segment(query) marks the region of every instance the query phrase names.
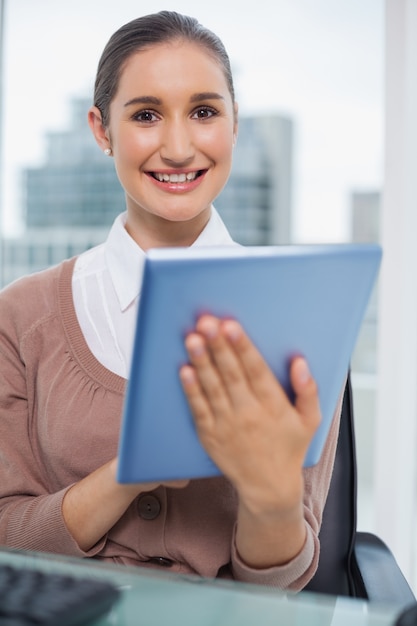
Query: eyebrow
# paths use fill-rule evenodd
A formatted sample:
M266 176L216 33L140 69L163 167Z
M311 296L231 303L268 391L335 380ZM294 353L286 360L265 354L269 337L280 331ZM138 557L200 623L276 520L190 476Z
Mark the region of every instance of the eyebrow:
M152 96L141 96L139 97L135 97L124 104L125 108L126 107L139 104L143 104L162 105L162 100L156 97ZM200 102L206 100L224 100L223 96L215 92L200 92L192 95L190 99L190 103Z
M138 104L149 104L160 105L163 103L160 99L153 96L140 96L142 97L137 97L130 100L123 105L126 107Z
M191 95L190 102L199 102L205 100L210 100L215 99L220 100L224 100L223 96L215 92L200 92L202 93L197 93L192 96Z

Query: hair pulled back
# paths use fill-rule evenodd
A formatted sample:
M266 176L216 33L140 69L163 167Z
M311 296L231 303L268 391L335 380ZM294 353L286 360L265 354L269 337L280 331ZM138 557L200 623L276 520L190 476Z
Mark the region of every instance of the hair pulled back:
M206 49L222 67L233 102L234 102L234 91L233 80L229 58L224 46L218 36L200 24L197 19L171 11L161 11L161 12L140 17L125 24L112 35L104 49L99 61L95 83L94 94L94 104L100 110L104 127L108 127L110 105L117 91L121 74L126 63L130 56L153 45L179 40L183 40L200 45Z

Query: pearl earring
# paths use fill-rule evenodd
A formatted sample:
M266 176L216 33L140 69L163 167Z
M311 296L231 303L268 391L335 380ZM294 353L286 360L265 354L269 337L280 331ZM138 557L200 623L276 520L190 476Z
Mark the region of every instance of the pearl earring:
M104 154L107 156L111 156L112 155L112 151L111 148L107 148L104 150Z

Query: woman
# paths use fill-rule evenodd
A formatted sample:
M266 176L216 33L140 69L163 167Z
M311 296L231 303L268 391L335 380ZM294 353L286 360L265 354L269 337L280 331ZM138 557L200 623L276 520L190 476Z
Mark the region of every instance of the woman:
M0 298L0 442L0 543L8 546L98 558L112 561L261 583L300 590L314 574L319 554L318 530L331 475L338 428L337 414L319 465L303 471L303 458L321 418L317 390L304 359L296 357L289 369L296 400L293 405L238 323L203 315L185 341L190 361L179 373L203 446L223 472L224 477L162 484L119 485L115 478L117 445L126 378L128 374L144 251L155 246L228 245L233 243L212 203L228 180L238 125L230 63L221 41L193 19L169 11L136 19L115 32L100 58L95 87L94 104L87 117L99 147L113 160L126 196L126 212L116 219L106 243L54 268L22 279L4 290Z

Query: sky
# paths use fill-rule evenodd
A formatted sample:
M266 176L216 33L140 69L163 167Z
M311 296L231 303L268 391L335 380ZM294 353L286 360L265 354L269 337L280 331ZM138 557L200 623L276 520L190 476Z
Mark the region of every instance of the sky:
M277 113L292 117L295 130L293 196L293 238L298 241L342 241L348 238L350 193L354 190L381 188L383 161L383 112L384 0L227 0L211 0L205 4L183 0L146 3L130 0L5 0L3 103L3 187L1 191L3 231L14 233L20 225L18 182L21 168L42 163L45 153L45 132L69 126L69 98L91 94L98 60L105 43L114 31L124 23L146 13L169 9L192 15L220 36L228 51L234 73L236 92L241 114Z

